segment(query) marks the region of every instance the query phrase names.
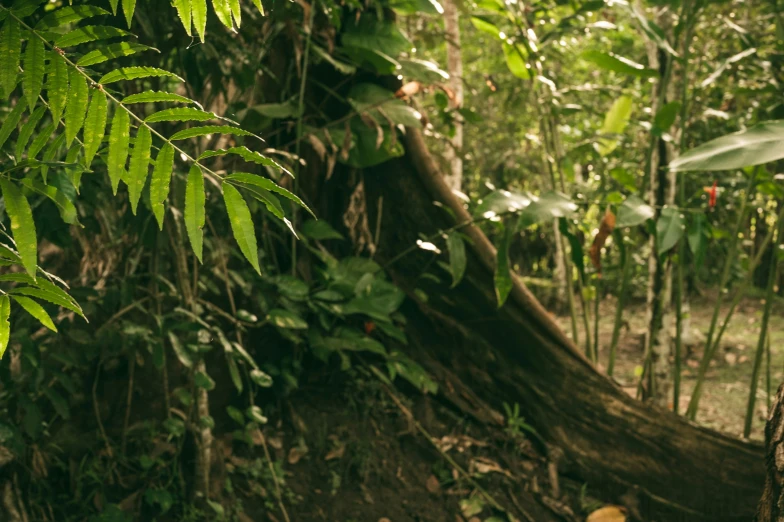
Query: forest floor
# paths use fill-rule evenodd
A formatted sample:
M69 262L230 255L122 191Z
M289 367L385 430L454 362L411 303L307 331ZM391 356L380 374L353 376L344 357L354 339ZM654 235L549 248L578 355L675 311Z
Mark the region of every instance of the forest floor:
M710 363L703 389L697 420L700 424L733 436L741 436L746 412L754 357L759 335L764 299L759 296L748 296L741 301L722 339L721 348ZM646 330L645 302L627 304L624 314L626 324L622 327L614 373L615 380L632 396L636 395L644 352L644 334ZM762 360L751 439L764 440L764 428L768 404L768 391L773 398L779 385L784 378L784 300L779 299L774 304L769 323L771 344L770 367L770 389L766 387L766 359ZM682 384L679 411L684 412L689 402L696 380L699 365L703 355L705 338L709 329L716 297L715 293L707 293L690 301L691 339L685 339L688 344L682 374ZM599 365L601 371L605 371L608 361L616 304L615 298L607 298L600 305L599 338L600 348ZM562 316L557 319L569 337L571 330L569 317ZM719 318L720 325L729 307L725 305Z

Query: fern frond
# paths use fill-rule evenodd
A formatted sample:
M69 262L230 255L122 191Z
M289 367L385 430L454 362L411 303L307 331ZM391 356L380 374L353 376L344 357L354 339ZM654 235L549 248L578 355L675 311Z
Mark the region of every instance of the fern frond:
M98 83L105 85L124 80L131 80L155 77L168 77L173 78L181 82L185 82L182 78L175 74L165 70L153 67L135 66L137 67L125 67L110 72L106 74L100 79Z
M89 90L86 77L76 69L69 70L69 83L70 85L68 102L65 109L65 120L66 146L70 146L79 131L82 127L85 119L88 106Z
M35 105L42 90L45 71L45 57L46 55L44 43L36 37L28 40L23 60L23 64L25 72L23 79L23 90L28 102L31 107Z
M158 154L152 176L150 186L150 201L152 209L161 230L163 229L164 219L164 203L168 197L173 168L174 158L175 151L171 144L166 143L161 149Z
M112 121L109 140L109 147L107 164L108 172L112 187L113 194L117 194L120 180L124 177L125 165L127 159L130 140L130 117L128 112L119 108L115 112Z
M205 207L206 199L203 174L198 165L193 165L190 170L187 178L185 196L184 218L187 234L193 250L199 262L202 262L203 242L203 230L206 220Z
M99 64L116 58L134 55L135 53L151 50L151 51L160 52L156 49L146 45L124 42L121 42L96 49L87 53L76 62L76 66L87 67Z
M144 186L146 182L151 155L152 137L148 126L140 126L137 133L136 138L130 160L128 175L126 182L128 190L132 213L136 215L137 206Z
M102 91L98 90L93 95L89 107L84 125L83 137L84 147L84 163L89 166L92 162L101 144L105 135L108 107L106 96Z
M64 49L86 43L118 37L127 36L131 34L127 31L117 28L109 26L84 26L73 30L61 36L55 40L54 45L60 49Z
M155 91L147 91L141 93L130 95L123 98L122 103L125 105L144 103L168 102L175 103L194 104L200 107L202 106L197 102L186 97L174 93Z

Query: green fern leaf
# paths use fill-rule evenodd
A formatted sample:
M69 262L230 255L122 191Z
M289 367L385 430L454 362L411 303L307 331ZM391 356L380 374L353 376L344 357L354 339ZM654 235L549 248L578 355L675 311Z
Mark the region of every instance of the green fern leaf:
M103 76L99 81L100 84L105 85L124 80L130 80L154 77L170 77L184 83L183 79L175 74L165 70L153 67L125 67L113 71Z
M109 12L96 6L86 5L78 5L76 6L67 6L52 12L43 17L35 26L36 31L41 31L58 27L68 24L72 24L91 17L110 14Z
M88 106L89 96L89 88L85 76L78 70L74 68L70 70L69 77L70 88L69 93L69 98L65 112L65 122L66 146L70 146L72 142L83 125L85 119Z
M127 111L118 107L113 116L109 139L108 162L107 167L112 186L113 194L116 196L120 181L124 175L130 140L130 117Z
M217 16L223 25L230 29L233 29L231 10L229 5L228 0L212 0L213 7Z
M287 221L285 215L284 211L277 197L268 191L252 185L242 185L243 189L253 196L255 199L264 204L267 209L273 216L282 221Z
M13 299L25 310L47 328L57 333L57 330L51 318L44 308L35 301L27 297L21 296L13 296Z
M136 0L122 0L122 7L124 12L128 27L130 28L131 26L136 4Z
M33 14L39 7L43 3L47 0L15 0L11 8L11 10L18 19L23 19Z
M203 228L205 224L205 208L206 200L203 175L201 170L198 165L193 165L188 173L185 195L184 218L187 233L193 250L198 260L202 263L203 241Z
M21 295L38 298L74 312L86 319L80 307L63 291L43 278L39 278L36 283L42 288L28 287L17 287L8 292L12 295ZM49 283L49 286L44 286L44 283Z
M22 99L20 99L8 115L3 120L2 126L0 128L0 149L4 145L12 133L17 127L23 113L27 106L26 101Z
M23 90L28 102L31 107L35 105L42 90L45 71L45 47L43 41L38 38L29 39L25 52L23 62L24 67L23 84Z
M238 127L224 126L205 126L201 127L195 127L179 131L170 137L172 141L182 140L195 137L199 137L214 134L230 134L240 136L251 136L262 139L252 133Z
M55 41L55 46L61 49L71 47L85 43L107 39L117 37L127 36L131 34L127 31L118 28L107 26L85 26L73 30L59 37Z
M29 203L18 187L8 179L0 178L0 187L4 198L6 211L11 221L12 234L24 267L28 274L34 279L36 278L37 264L37 245L35 224Z
M92 96L84 126L83 136L84 146L84 165L89 168L104 138L107 120L107 100L105 95L102 91L98 90Z
M261 0L252 0L254 4L260 13L262 15L266 14L265 13Z
M235 25L239 29L241 26L241 9L240 0L229 0L231 10Z
M160 111L150 115L144 121L148 123L161 122L192 121L207 121L219 118L215 114L198 109L192 108L174 108Z
M234 173L224 178L224 180L247 185L253 185L270 192L274 192L295 203L315 217L315 215L303 201L299 197L268 179L255 174L245 173Z
M36 127L46 111L46 107L42 105L36 108L32 113L27 122L23 125L18 137L15 149L15 155L18 161L22 156Z
M133 215L136 215L137 207L142 191L146 182L151 155L151 148L152 140L150 129L146 126L140 126L137 132L136 138L130 160L128 176L126 182L128 186L129 198Z
M147 91L141 93L130 95L124 98L121 102L125 105L140 103L169 102L191 104L195 104L198 103L186 97L172 93L156 91Z
M34 159L43 148L49 140L56 126L53 123L48 125L36 135L27 151L28 159L30 160Z
M119 4L119 0L109 0L112 11L112 12L115 16L117 13L117 8Z
M168 197L173 167L175 150L170 143L166 143L161 149L157 157L150 184L150 201L152 209L161 230L163 229L164 221L164 203Z
M77 65L81 67L86 67L98 64L120 57L129 56L147 50L159 51L156 49L145 45L125 42L120 42L88 52L78 60Z
M207 16L207 7L206 0L191 0L192 12L192 18L196 31L200 38L203 44L205 41L205 36Z
M190 0L173 0L173 5L177 11L179 17L188 36L192 36L192 28L191 5Z
M1 360L8 346L10 336L10 324L9 320L10 314L10 300L8 296L2 295L4 296L0 296L0 358Z
M54 50L49 53L49 67L46 82L47 95L53 120L55 123L59 123L67 103L69 86L69 69L67 64L63 58Z
M234 237L238 244L242 253L260 275L257 243L251 213L244 199L237 189L228 183L223 185L225 203Z
M61 133L51 142L44 152L43 157L43 162L51 162L57 154L59 150L63 145L65 141L65 134ZM45 163L40 170L42 178L45 184L47 181L48 167Z
M54 186L54 184L47 185L39 181L30 178L26 178L20 181L26 187L32 191L42 195L51 200L57 207L63 221L68 224L75 225L80 225L78 221L78 214L75 206L71 200L67 197L63 191Z
M6 20L0 33L0 86L5 94L6 100L10 95L16 86L21 52L21 33L19 25L14 19L10 18Z
M291 175L291 173L285 168L273 160L254 151L249 150L246 146L242 146L225 149L220 149L212 151L206 151L199 156L199 160L229 154L239 155L246 161L281 170Z

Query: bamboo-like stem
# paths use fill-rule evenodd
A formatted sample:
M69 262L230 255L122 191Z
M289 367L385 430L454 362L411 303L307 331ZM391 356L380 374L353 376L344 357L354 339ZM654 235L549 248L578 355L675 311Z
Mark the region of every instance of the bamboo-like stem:
M756 399L756 395L758 384L759 372L767 339L769 319L772 307L772 303L775 296L775 284L778 278L778 255L774 248L771 257L769 265L765 302L761 323L760 333L757 348L754 359L743 434L747 439L750 435L754 410ZM782 234L784 231L784 220L779 218L777 225L778 230L776 238L777 242L781 242Z
M633 266L633 257L631 251L622 243L623 237L619 243L619 247L621 251L623 268L622 271L622 281L620 291L617 297L617 303L609 354L609 358L607 370L607 375L612 377L614 368L617 348L619 340L624 308L628 292L628 288Z

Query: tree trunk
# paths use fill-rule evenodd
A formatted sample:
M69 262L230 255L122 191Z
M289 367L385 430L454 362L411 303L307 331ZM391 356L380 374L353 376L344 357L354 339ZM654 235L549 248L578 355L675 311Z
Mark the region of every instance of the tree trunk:
M395 256L412 245L423 235L430 235L458 223L470 223L470 216L443 180L418 131L407 130L406 156L375 167L364 177L370 221L376 223L377 201L383 196L379 249L375 258L410 297L407 332L410 343L407 351L442 382L440 395L478 420L490 423L504 422L497 412L503 403L519 404L527 422L534 426L544 443L560 450L565 457L558 463L560 473L587 482L590 493L624 503L644 521L748 521L753 517L764 479L763 453L760 445L734 439L696 425L656 407L635 401L594 369L517 277L507 304L498 309L492 284L496 251L478 228L470 224L461 230L470 238L466 276L455 289L450 289L450 277L438 267L434 253L418 250L386 265ZM440 277L441 282L421 277L425 271ZM452 220L434 201L446 207L456 217ZM430 298L423 302L422 291Z
M447 71L449 75L449 87L454 92L453 108L457 109L462 108L464 99L463 88L463 68L460 39L459 14L457 7L453 0L444 0L444 15L447 49ZM450 171L447 175L447 183L453 190L462 191L463 163L463 127L462 120L459 116L454 119L454 135L451 140L446 154L450 167Z
M766 462L766 473L764 490L758 506L755 522L781 522L784 518L784 444L784 393L784 385L781 385L778 390L775 402L771 407L765 430Z

